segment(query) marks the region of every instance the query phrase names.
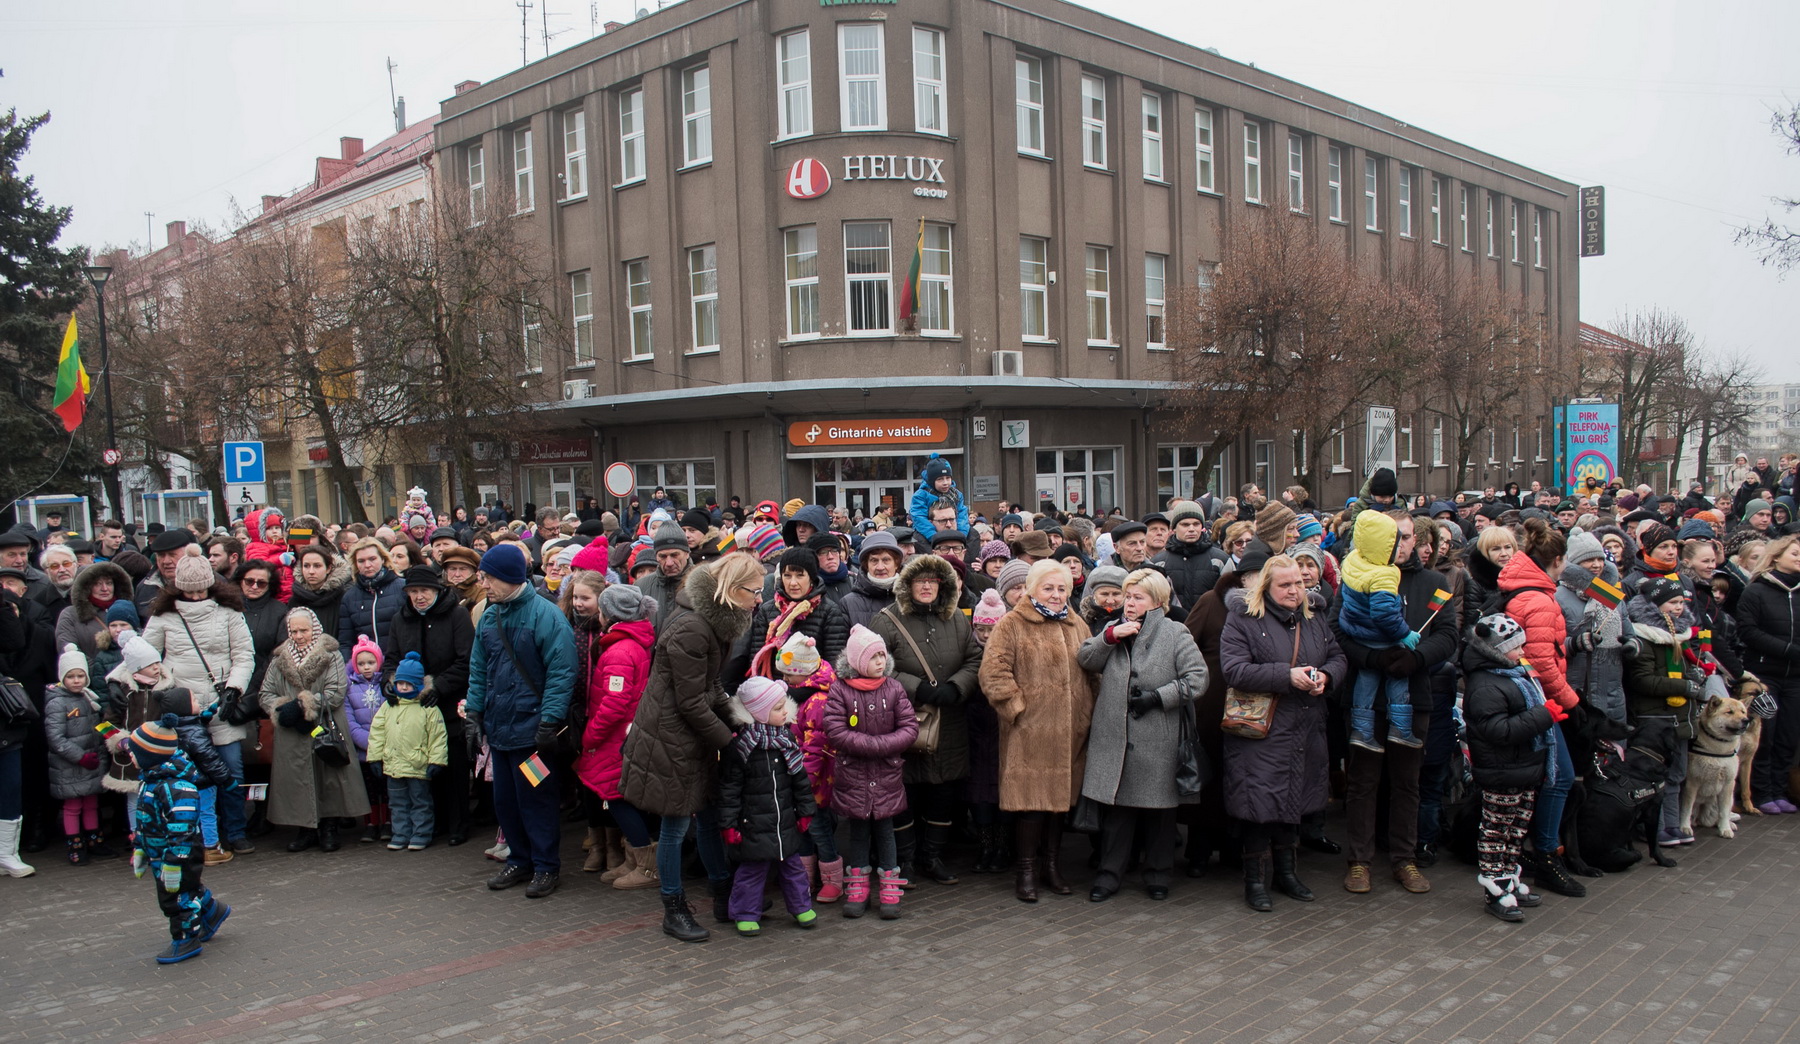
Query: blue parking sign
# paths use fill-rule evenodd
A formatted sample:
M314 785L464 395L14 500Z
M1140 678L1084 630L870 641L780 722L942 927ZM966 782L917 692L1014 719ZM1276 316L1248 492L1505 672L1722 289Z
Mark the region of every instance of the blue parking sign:
M259 441L246 442L225 442L223 448L223 475L226 485L257 484L266 482L264 444Z

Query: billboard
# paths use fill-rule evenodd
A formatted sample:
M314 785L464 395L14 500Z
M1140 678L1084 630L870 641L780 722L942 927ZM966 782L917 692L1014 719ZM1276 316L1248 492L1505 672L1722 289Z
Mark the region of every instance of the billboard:
M1366 411L1364 432L1365 436L1363 474L1367 476L1384 467L1397 472L1398 462L1396 432L1396 408L1384 406L1370 406Z
M1617 403L1571 404L1562 408L1561 442L1563 469L1560 473L1562 488L1569 493L1577 492L1592 478L1602 486L1609 484L1619 475L1619 407Z

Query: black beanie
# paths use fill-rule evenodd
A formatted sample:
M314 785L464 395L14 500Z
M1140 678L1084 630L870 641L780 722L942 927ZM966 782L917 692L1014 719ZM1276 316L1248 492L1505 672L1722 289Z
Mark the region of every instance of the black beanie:
M702 508L694 508L682 514L679 521L680 527L684 529L694 529L705 534L712 528L711 514Z
M1391 470L1384 467L1376 470L1370 481L1369 488L1371 496L1390 497L1397 496L1399 489L1396 474Z
M807 573L815 584L820 578L820 569L816 553L808 547L789 547L782 552L778 560L777 573L790 569L798 569Z

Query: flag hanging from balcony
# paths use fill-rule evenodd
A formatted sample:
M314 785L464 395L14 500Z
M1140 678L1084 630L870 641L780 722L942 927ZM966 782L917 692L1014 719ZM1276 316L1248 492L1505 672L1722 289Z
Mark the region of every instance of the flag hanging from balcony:
M84 416L90 388L89 376L81 362L76 318L72 314L62 342L56 377L53 410L61 419L67 431L73 433L80 425Z
M921 217L915 248L915 253L906 279L900 288L899 307L899 314L904 323L904 328L909 331L916 330L916 320L922 263L924 221Z

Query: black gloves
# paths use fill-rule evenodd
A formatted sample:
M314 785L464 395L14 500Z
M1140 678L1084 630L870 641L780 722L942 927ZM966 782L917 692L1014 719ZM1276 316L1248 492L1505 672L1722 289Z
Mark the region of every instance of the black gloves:
M1141 689L1134 689L1127 701L1132 718L1140 718L1151 710L1158 709L1162 706L1162 701L1160 696L1155 690Z
M298 699L283 704L277 708L276 715L277 724L291 729L305 730L307 725L304 714L304 708Z
M479 746L483 739L483 724L481 712L465 711L466 732L474 745Z
M437 695L434 689L428 689L420 696L418 701L421 706L430 707L436 707L438 703Z
M1698 702L1703 702L1706 698L1705 688L1703 683L1690 680L1687 683L1687 695L1689 699Z
M915 689L915 703L923 705L953 705L961 701L961 694L953 682L945 681L934 685L928 681L922 680Z
M535 741L538 752L548 752L554 749L558 736L564 731L561 723L546 721L541 721L536 733Z
M1400 648L1386 649L1387 655L1386 672L1389 676L1398 678L1409 677L1420 669L1419 659L1416 652Z

